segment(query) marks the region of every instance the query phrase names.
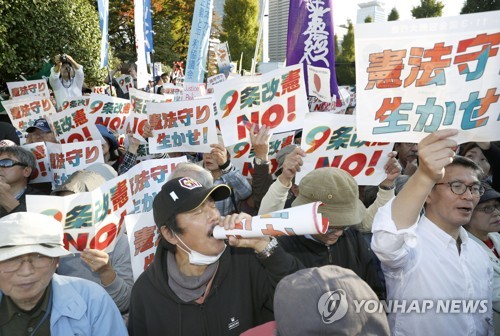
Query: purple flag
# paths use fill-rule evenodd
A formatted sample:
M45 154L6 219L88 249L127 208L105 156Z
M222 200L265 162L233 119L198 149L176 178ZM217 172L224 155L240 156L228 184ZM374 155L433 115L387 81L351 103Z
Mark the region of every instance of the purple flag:
M332 0L291 0L289 11L287 45L287 54L286 58L287 66L302 63L304 64L305 82L308 86L307 71L307 64L317 67L328 68L330 71L330 92L331 96L338 96L338 88L336 79L335 64L335 55L334 30L332 6Z

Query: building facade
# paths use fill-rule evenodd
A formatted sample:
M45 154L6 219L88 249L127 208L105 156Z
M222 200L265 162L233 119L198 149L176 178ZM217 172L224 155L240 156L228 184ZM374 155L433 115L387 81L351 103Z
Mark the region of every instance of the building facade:
M369 1L371 2L362 3L358 4L359 8L357 12L357 18L356 23L364 23L366 18L369 16L372 18L372 22L384 22L388 20L385 13L384 4L382 1Z

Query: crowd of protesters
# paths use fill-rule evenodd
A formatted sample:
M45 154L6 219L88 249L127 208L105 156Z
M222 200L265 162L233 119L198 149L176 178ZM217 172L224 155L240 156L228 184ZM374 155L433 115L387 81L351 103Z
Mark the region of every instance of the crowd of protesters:
M370 188L359 186L350 174L338 168L321 168L308 172L297 185L294 177L302 169L305 152L298 144L289 145L278 152L278 171L272 175L269 153L270 127L250 128L250 138L255 154L251 179L247 179L233 164L221 138L211 146L211 152L190 155L191 162L180 164L153 200L153 214L160 236L153 263L134 282L126 233L120 237L112 253L89 248L74 256L63 248L63 227L48 216L26 212L26 195L50 194L62 197L94 190L107 181L126 172L136 164L138 142L130 135L127 148L120 148L116 134L99 124L105 162L75 173L62 185L53 190L28 183L36 164L34 154L20 146L16 130L10 123L1 122L0 127L0 335L240 335L313 335L317 334L374 335L487 335L500 332L500 148L497 143L467 143L459 146L453 139L456 130L442 130L430 134L419 143L396 143L384 166L386 177L378 186ZM325 234L297 236L215 239L212 234L215 226L231 229L243 221L251 221L251 216L298 206L317 201L324 203L318 210L331 223ZM341 305L342 294L360 300L486 300L485 310L478 313L444 314L390 311L369 313L356 311L354 305L345 308L346 317L340 321L324 322L330 317L318 313L323 293L344 290L328 302ZM49 80L57 107L66 99L81 95L84 76L83 67L69 55L56 55ZM47 121L39 118L28 130L27 142L58 142ZM144 89L153 93L162 93L163 84L182 82L182 62L175 62L172 74L163 74ZM119 87L112 72L107 82L114 86L118 97L129 98ZM137 86L135 65L120 68L120 73L130 75ZM145 137L151 136L151 126L145 125Z

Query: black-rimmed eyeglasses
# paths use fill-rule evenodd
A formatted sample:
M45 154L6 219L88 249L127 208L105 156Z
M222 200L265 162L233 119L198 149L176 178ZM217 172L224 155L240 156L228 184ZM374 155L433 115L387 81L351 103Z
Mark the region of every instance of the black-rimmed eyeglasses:
M28 165L18 161L15 161L11 159L4 159L0 160L0 167L3 168L9 168L15 166L20 166L27 167Z
M458 181L452 181L454 182L441 183L437 183L434 185L449 185L450 188L453 193L457 195L461 195L465 193L467 189L469 189L472 195L475 196L480 196L484 194L485 190L483 186L479 183L472 184L470 185L466 185L465 183Z

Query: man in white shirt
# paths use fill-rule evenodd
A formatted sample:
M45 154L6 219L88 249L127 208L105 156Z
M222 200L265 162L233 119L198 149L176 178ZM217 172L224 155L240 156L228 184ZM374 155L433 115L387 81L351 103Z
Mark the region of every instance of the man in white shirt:
M64 55L56 55L54 59L55 63L55 66L51 68L51 73L49 79L50 84L54 94L57 104L56 108L60 108L64 101L74 98L82 96L82 89L84 81L84 77L83 66L79 65L70 55L62 54Z
M454 148L458 145L451 137L457 134L456 130L439 130L425 138L419 144L419 166L399 194L378 212L373 223L372 248L382 263L388 293L389 319L391 330L394 335L493 335L491 302L492 292L492 269L486 254L477 243L469 238L462 226L470 221L472 212L484 190L479 180L481 169L472 161L455 155ZM418 219L423 206L426 214Z

